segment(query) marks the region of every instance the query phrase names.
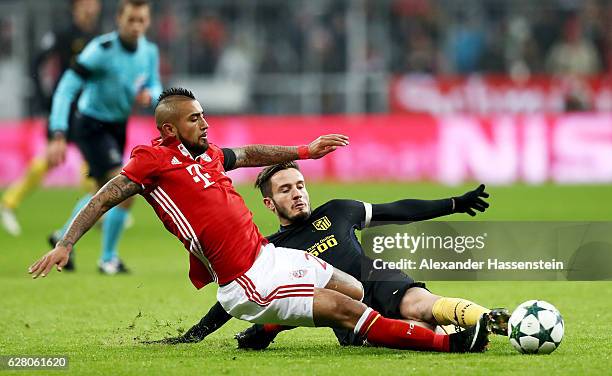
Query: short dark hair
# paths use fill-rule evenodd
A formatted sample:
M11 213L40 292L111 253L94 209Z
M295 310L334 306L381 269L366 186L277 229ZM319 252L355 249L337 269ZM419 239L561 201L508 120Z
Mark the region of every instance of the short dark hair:
M259 173L255 182L254 186L259 189L263 197L272 197L271 184L270 179L277 173L281 171L293 168L300 171L298 164L294 161L289 161L291 162L287 162L266 167Z
M127 5L131 5L135 7L146 6L150 6L150 0L120 0L117 10L118 14L121 14Z
M164 90L158 98L158 102L155 108L155 115L156 125L160 133L163 123L171 120L174 121L176 114L176 110L175 101L196 100L194 94L187 89L174 87Z
M173 87L163 91L158 98L158 105L165 99L172 96L180 96L188 98L194 100L196 100L194 94L190 91L186 89L178 87Z

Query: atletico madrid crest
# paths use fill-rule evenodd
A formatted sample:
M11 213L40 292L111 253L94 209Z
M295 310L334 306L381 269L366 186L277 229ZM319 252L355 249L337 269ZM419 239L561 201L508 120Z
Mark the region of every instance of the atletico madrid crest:
M324 216L321 218L316 220L312 223L315 228L320 231L324 231L330 228L331 224L331 221L326 217L328 216Z

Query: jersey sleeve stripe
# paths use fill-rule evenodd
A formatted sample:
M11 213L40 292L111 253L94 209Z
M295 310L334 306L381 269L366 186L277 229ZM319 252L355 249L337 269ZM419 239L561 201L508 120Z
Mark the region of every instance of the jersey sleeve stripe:
M372 217L372 205L371 203L363 202L365 210L365 214L364 227L369 227Z
M155 192L151 192L151 196L158 204L170 217L177 227L179 231L181 236L186 240L190 241L191 240L189 236L188 237L185 231L186 231L183 227L181 223L176 219L174 214L170 211L160 199Z
M166 202L155 192L151 192L151 196L170 217L177 227L181 235L185 240L190 242L189 252L198 258L198 260L202 261L205 266L209 271L210 276L214 276L212 269L207 259L201 255L200 250L196 247L193 239L186 233L187 231L184 224L168 206Z
M186 232L190 235L190 239L196 242L197 248L201 253L202 249L193 229L180 210L169 196L158 186L153 192L157 193L159 198L166 202L171 211L175 214L178 220L185 226Z
M183 214L166 192L160 187L158 187L154 190L159 194L160 198L165 199L165 200L173 211L177 214L177 219L182 222L191 236L190 237L191 242L190 251L195 244L196 250L195 254L198 259L200 259L209 271L215 282L219 281L217 275L209 261L204 255L203 250L195 233L191 225L186 219Z
M152 193L156 193L158 198L165 203L171 212L175 214L175 218L184 226L185 232L191 236L187 237L196 248L195 256L201 260L209 271L214 280L218 282L217 275L209 261L204 255L201 245L192 227L186 219L183 214L166 192L161 187L157 187Z

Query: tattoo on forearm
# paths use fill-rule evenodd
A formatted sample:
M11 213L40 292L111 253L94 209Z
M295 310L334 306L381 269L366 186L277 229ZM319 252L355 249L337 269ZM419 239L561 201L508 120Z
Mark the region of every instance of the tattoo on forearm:
M290 161L298 159L298 154L297 147L293 146L254 145L250 145L232 149L236 155L236 168L243 167L255 167L266 166Z
M66 247L73 246L82 235L88 231L105 212L130 197L142 191L142 187L128 178L122 175L118 175L101 188L83 209L79 213L72 222L68 230L64 236L57 244Z

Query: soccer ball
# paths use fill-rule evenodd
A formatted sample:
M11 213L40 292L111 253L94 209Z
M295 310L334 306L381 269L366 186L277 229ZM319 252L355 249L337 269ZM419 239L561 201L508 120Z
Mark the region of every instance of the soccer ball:
M508 328L508 334L510 342L516 350L524 354L548 354L552 352L559 346L564 334L564 322L562 317L558 310L551 304L540 300L529 300L519 305L514 311L509 319Z

